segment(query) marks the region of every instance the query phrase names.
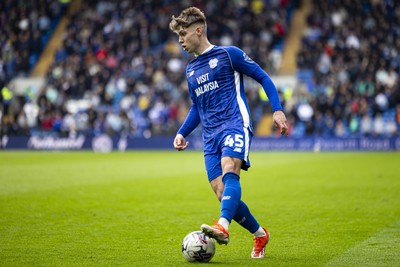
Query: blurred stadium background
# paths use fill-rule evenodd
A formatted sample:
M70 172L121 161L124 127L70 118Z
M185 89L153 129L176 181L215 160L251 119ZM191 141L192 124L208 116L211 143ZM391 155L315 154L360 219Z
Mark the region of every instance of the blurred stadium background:
M196 0L177 1L167 0L122 1L100 0L1 0L0 5L0 33L1 147L7 149L78 149L85 148L106 151L113 149L150 148L171 148L172 138L183 121L190 105L183 69L192 57L181 49L174 34L168 29L169 19L187 6L194 5L204 10L207 16L211 42L218 45L234 45L240 47L262 66L276 83L290 126L289 139L280 139L273 127L268 100L257 83L247 80L247 92L257 136L253 145L258 149L306 150L400 150L400 90L399 81L400 59L400 5L398 1L384 0L332 0L328 1L306 0L220 0L216 1ZM192 135L194 148L200 148L199 129Z

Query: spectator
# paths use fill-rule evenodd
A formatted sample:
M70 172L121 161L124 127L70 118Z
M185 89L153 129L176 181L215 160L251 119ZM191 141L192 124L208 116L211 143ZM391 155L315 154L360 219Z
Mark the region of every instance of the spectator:
M395 127L396 123L394 107L389 102L398 87L398 74L400 70L400 62L395 55L399 54L399 46L393 45L400 42L399 17L392 15L400 12L400 5L395 1L365 1L361 4L355 6L351 0L342 0L331 2L317 1L313 0L314 11L307 19L308 27L297 60L300 73L306 70L314 74L308 78L314 81L307 83L309 95L318 98L309 100L312 102L317 101L315 120L320 125L321 117L326 117L328 111L333 111L333 119L336 126L336 136L342 136L348 134L366 136L370 135L381 136L385 135L390 136L396 135ZM324 104L320 101L330 96L331 88L334 92L333 102ZM296 118L294 127L302 127L302 122ZM316 127L316 132L310 134L320 134L320 127Z
M107 133L111 135L122 134L132 136L150 136L154 134L168 134L176 131L175 127L182 123L182 113L188 106L184 81L183 69L190 57L179 47L176 38L168 29L168 21L173 9L179 10L183 8L182 3L166 1L120 1L102 0L100 1L82 1L82 6L78 12L70 15L70 22L63 37L63 44L56 53L54 63L48 71L45 91L57 90L60 96L64 92L64 100L87 101L88 108L74 111L87 113L91 121L80 127L78 121L75 130L79 133L94 134ZM248 48L248 55L259 59L271 73L276 72L280 63L282 44L286 31L290 6L286 1L256 4L252 1L234 2L223 0L219 1L195 1L207 12L210 19L209 26L216 33L213 37L216 43L241 45ZM65 105L60 101L56 101L52 100L52 109L62 109ZM247 23L238 23L237 16L242 16ZM219 14L219 20L213 20L213 14ZM46 26L46 19L42 18L41 25ZM65 113L69 121L72 114Z

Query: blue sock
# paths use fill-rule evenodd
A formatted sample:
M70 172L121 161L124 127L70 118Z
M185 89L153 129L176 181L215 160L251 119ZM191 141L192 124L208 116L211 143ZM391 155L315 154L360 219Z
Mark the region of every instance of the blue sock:
M224 184L224 189L221 200L221 216L231 222L234 215L235 214L241 198L241 186L239 181L240 177L236 174L232 172L228 172L223 176L222 180Z
M242 201L240 201L239 205L233 218L234 220L251 233L254 233L259 229L260 225L251 213L247 205Z

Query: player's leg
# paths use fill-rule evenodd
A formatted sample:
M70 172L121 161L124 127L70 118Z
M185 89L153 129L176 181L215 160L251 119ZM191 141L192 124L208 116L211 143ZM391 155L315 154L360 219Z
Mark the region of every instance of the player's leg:
M246 170L250 167L249 152L251 143L252 135L245 127L242 131L232 132L227 138L225 142L226 145L223 150L221 163L224 176L223 176L223 181L226 187L226 182L224 179L232 172L240 174L240 169ZM239 202L235 209L233 219L254 235L254 245L251 256L253 258L261 258L265 257L265 247L269 240L269 232L264 228L262 228L250 211L247 205L239 198ZM237 182L239 185L235 185L236 187L240 187L239 179ZM221 206L223 206L223 202L221 202ZM225 188L223 195L225 195ZM229 148L234 148L233 150Z
M239 204L241 200L241 196L242 192L240 181L240 171L242 160L237 158L231 157L222 157L221 162L223 172L222 181L224 188L222 195L221 202L221 212L219 222L227 230L235 214Z
M239 204L235 214L233 218L236 222L247 230L254 235L254 246L251 255L252 258L261 258L265 257L265 248L269 240L269 232L264 228L262 228L250 211L247 205L241 200ZM222 181L222 175L221 175L211 181L210 184L217 197L219 201L221 201L224 189L224 185ZM228 231L229 224L225 229ZM220 222L218 224L222 226Z
M238 206L241 201L241 188L239 175L242 162L240 159L232 157L225 157L221 159L221 169L225 172L223 176L219 176L211 181L209 182L221 203L221 211L219 220L213 225L202 224L201 226L202 231L208 236L216 239L219 244L227 244L229 240L229 234L228 232L229 226L236 213Z
M254 235L255 243L252 254L252 258L260 258L265 256L265 247L269 239L269 234L266 229L261 227L244 202L240 200L241 196L241 188L239 178L241 168L247 170L250 166L248 155L251 140L251 136L246 129L241 131L231 132L225 135L223 141L224 147L221 153L216 153L212 154L207 152L216 150L206 150L212 146L205 146L205 163L210 184L218 199L221 203L221 215L219 220L212 226L204 224L201 227L204 232L215 239L221 244L227 244L229 240L228 228L232 218ZM215 141L211 143L215 148ZM224 172L224 176L220 175ZM234 201L226 201L229 199ZM223 158L222 154L226 155Z
M247 205L241 200L239 203L238 207L233 218L235 221L254 235L254 246L251 255L252 258L261 258L265 257L265 247L269 240L269 235L268 231L260 226L260 225L251 213ZM222 181L222 174L209 182L218 200L221 201L224 189L224 185ZM203 225L207 230L211 230L213 234L216 228L220 237L222 235L223 240L222 244L229 236L228 230L229 224L221 230L222 223L220 218L219 222L212 226ZM209 229L212 227L214 229ZM226 233L223 231L226 230ZM225 234L228 233L228 236Z
M243 200L240 200L239 204L233 217L236 222L246 229L251 233L255 235L261 235L266 234L260 230L262 230L259 224L255 218L251 213L248 207ZM224 190L224 185L222 181L222 175L221 175L209 182L218 200L221 202L222 197Z
M250 232L254 235L254 244L251 255L252 258L265 258L265 248L269 241L270 235L268 231L264 228L260 226L260 225L250 211L247 205L242 201L239 204L233 219Z
M218 199L221 200L223 192L224 186L222 182L222 170L220 161L222 156L218 153L210 154L205 149L205 157L204 155L206 170L207 170L207 174L210 184ZM220 244L227 244L229 241L229 234L227 230L215 220L215 224L211 226L206 224L201 225L201 230L208 236L213 238Z
M247 128L233 128L226 131L223 140L221 148L221 155L222 181L224 185L224 189L221 200L221 215L220 222L224 227L228 228L231 221L234 217L241 202L241 196L240 173L241 169L247 170L250 166L249 153L252 135Z
M242 163L242 160L245 156L247 146L245 144L248 138L244 138L243 129L229 129L229 131L224 132L213 140L217 140L218 144L215 156L205 154L206 166L211 186L216 193L221 202L221 213L218 222L211 226L204 224L200 227L205 234L216 239L218 243L227 244L229 235L228 232L229 225L235 214L241 198L240 171ZM215 172L215 176L210 176L211 172ZM222 179L219 174L223 173ZM219 156L220 161L217 162Z

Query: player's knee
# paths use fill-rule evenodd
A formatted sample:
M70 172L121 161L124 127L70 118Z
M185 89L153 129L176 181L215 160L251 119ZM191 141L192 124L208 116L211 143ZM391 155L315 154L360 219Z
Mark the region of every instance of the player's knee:
M224 157L222 160L222 165L223 173L225 174L231 172L238 174L240 173L241 163L242 165L242 160L236 158L230 157Z

